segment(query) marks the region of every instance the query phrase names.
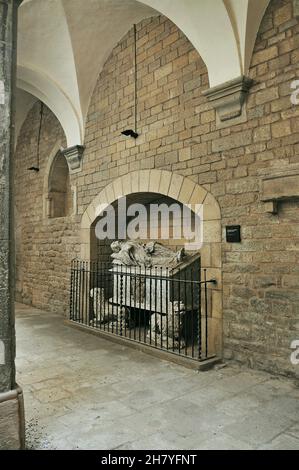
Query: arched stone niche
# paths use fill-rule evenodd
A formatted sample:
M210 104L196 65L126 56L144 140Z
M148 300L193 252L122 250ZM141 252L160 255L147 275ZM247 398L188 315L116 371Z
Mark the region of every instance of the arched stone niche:
M197 205L202 205L203 211L203 243L200 251L202 269L207 269L207 279L216 279L217 285L209 285L208 292L209 322L209 342L212 348L218 356L222 356L222 270L221 243L222 239L221 228L221 213L218 203L213 195L204 188L188 178L178 174L164 170L143 170L132 172L116 179L102 190L89 205L82 216L80 233L81 259L88 261L97 260L97 254L94 249L96 245L94 224L100 214L108 205L125 196L141 193L154 193L169 197L183 204L191 205L192 209Z
M44 218L57 218L70 216L76 213L76 189L71 183L70 173L67 161L62 152L62 147L58 141L54 147L48 160L45 173L43 193L44 197Z

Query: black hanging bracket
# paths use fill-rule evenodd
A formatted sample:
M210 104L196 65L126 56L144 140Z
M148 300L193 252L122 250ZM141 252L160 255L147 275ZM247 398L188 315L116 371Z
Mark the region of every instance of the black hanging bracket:
M127 129L127 130L121 132L121 134L126 135L124 136L134 137L132 138L137 139L139 135L138 133L131 129Z

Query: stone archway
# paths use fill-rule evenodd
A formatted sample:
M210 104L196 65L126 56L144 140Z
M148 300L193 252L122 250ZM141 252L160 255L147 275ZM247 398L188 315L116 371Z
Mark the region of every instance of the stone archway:
M80 233L81 255L82 260L91 261L95 259L92 248L95 236L93 228L93 224L99 215L99 206L102 212L107 206L123 196L127 196L133 193L157 193L171 198L183 204L203 204L203 245L201 249L201 264L203 269L207 269L207 277L216 280L218 284L209 286L208 298L212 336L211 340L218 356L222 356L222 281L221 234L221 215L218 203L213 195L204 188L188 178L173 172L155 169L151 170L134 171L116 179L102 190L89 205L82 216Z

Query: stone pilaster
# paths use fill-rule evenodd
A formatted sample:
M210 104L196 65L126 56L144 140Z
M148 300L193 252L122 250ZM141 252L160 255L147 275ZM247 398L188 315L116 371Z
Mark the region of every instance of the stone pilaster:
M22 403L22 393L17 387L15 381L15 337L14 314L14 247L13 224L13 156L14 132L14 109L16 54L17 24L17 9L21 0L0 0L0 341L2 353L0 357L0 448L13 449L21 448L23 444L23 421L24 417Z

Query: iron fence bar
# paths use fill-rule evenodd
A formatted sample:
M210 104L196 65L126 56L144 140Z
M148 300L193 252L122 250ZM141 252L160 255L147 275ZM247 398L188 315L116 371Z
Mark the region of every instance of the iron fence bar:
M127 295L128 291L127 286L127 278L128 280L127 271L128 267L126 265L125 267L125 276L124 274L125 279L124 283L125 295L124 293L125 299L124 304L127 305ZM131 314L128 315L130 315L128 319L125 318L124 327L124 332L125 338L127 335L127 322L128 320L130 324L130 320Z
M106 287L105 283L104 272L102 268L100 271L100 287L102 290L103 295L105 296ZM100 329L104 329L105 332L105 328L106 328L104 319L105 311L103 311L103 308L100 308ZM105 307L104 308L105 310Z
M124 335L123 334L123 276L121 273L120 280L120 336ZM121 269L122 271L122 266Z
M157 329L158 331L157 324L157 294L156 296L157 290L157 267L155 267L155 314L154 312L155 318L155 324L154 322L155 330L155 347L157 347Z
M200 360L202 356L202 350L201 352L202 346L202 326L201 322L202 322L201 303L201 283L202 285L201 281L199 284L198 293L198 320L197 318L198 326L198 359ZM200 267L199 265L199 269L200 271Z
M168 270L168 266L166 269L166 276L168 279L166 282L166 329L167 333L166 340L166 348L168 351L169 347L169 322L168 315L169 303L168 298L169 300L168 293L169 283ZM172 325L172 330L174 327L174 325Z
M133 326L132 316L132 280L129 276L129 301L130 317L130 321L132 324L132 325L134 328L135 330L135 324ZM132 331L131 326L130 324L129 333L129 337L131 340ZM134 318L134 324L135 322L135 316Z
M134 306L134 317L136 321L136 314L137 310L136 305L136 295L133 296ZM134 279L134 293L136 292L137 288L137 276L135 276ZM134 331L134 339L136 342L136 322L135 320Z
M205 300L205 353L206 359L208 356L208 310L207 285L207 280L206 282L207 274L206 269L204 269L204 278L205 284L204 282Z
M173 324L172 333L172 348L173 352L175 351L175 347L174 324L174 286L174 278L172 275L171 281L172 295L171 299L172 299L171 303L172 307L172 326ZM172 270L171 272L173 272Z
M87 267L86 284L86 305L85 309L86 311L85 324L88 325L89 325L90 313L90 262L87 262Z
M161 266L160 271L160 341L161 349L163 349L163 320L164 322L163 313L163 307L162 288L162 283L164 282L162 279L162 270L163 268Z
M195 338L194 331L194 287L195 286L191 285L191 339L192 337L191 354L193 358L194 356L194 336ZM194 278L194 274L193 265L191 268L191 277L192 279Z
M86 301L87 297L86 286L86 278L87 278L86 274L87 272L86 267L86 263L84 260L83 265L82 273L83 275L83 302L82 319L82 323L85 324L86 312Z
M76 279L76 320L79 321L80 321L81 310L81 306L80 293L79 289L81 289L81 287L80 280L81 282L80 275L81 277L80 269L80 265L78 260L76 263L76 272L77 270Z
M114 304L109 301L111 300L110 281L112 272L111 271L111 266L109 266L109 263L105 262L102 273L104 281L104 297L105 295L104 311L106 316L105 319L105 324L107 320L108 330L109 333L110 331L114 334L115 327L114 318ZM112 292L112 302L113 300L113 290ZM108 320L111 318L111 322Z
M147 323L146 309L147 305L147 303L146 305L147 299L147 278L145 276L143 281L144 283L144 299L143 318L143 342L146 344ZM146 268L145 269L145 275L146 275Z
M119 335L120 329L120 312L121 306L120 308L119 293L120 286L119 279L119 272L115 273L114 269L113 272L113 276L115 280L115 274L116 276L116 285L117 283L116 289L116 293L117 311L117 317L116 326L117 332ZM114 296L114 292L113 295L113 301L115 301Z
M96 305L96 324L97 328L101 328L101 310L99 313L98 302ZM94 289L96 285L97 289L98 288L99 284L99 269L98 262L96 263L95 278L95 284ZM99 322L98 320L99 318Z
M98 303L97 298L98 300L97 292L99 291L95 291L95 272L96 272L95 268L94 263L92 263L90 277L91 281L90 286L89 296L91 299L91 292L93 292L92 301L90 299L90 314L89 325L97 325L97 313ZM96 301L95 303L95 299L96 297Z
M139 275L140 273L139 280L139 301L138 318L138 332L139 342L141 342L141 309L142 291L142 283L141 270L141 266L139 266Z
M75 293L76 303L76 308L75 312L76 318L76 322L80 316L80 305L78 295L79 297L79 278L78 263L78 259L75 263L76 271L76 285L75 289L76 289Z
M82 297L82 317L81 321L84 325L84 318L85 300L85 266L85 262L82 262Z
M181 299L181 286L179 280L180 282L181 276L181 272L179 268L178 273L178 326L178 347L179 355L181 352L181 315L180 311Z
M108 271L105 270L106 267L104 263L102 266L101 264L101 287L103 295L103 302L101 302L101 328L102 330L110 332L110 329L109 322L106 321L107 317L107 306L109 308L110 307L106 304L110 301L108 297L108 302L106 300L107 293L109 297L109 291L107 289L107 281Z
M85 303L86 297L86 275L85 262L84 260L82 268L83 284L83 289L82 296L83 300L82 315L82 323L84 324L85 313L86 301Z
M83 323L83 317L84 299L84 278L82 262L80 262L80 294L79 292L80 298L80 323ZM83 288L83 293L82 291Z
M187 307L188 309L187 302L187 284L186 282L183 284L184 288L184 303L185 307L184 316L184 322L185 336L184 341L185 339L185 355L187 355ZM187 281L187 271L185 268L184 273L184 280Z
M151 275L152 271L152 268L150 268L150 275L149 279L150 285L150 297L149 314L149 329L150 345L152 342L152 279Z
M72 261L71 265L71 269L70 286L71 286L70 291L70 318L72 321L73 317L73 284L74 280L73 278L74 274L73 265L73 261Z

